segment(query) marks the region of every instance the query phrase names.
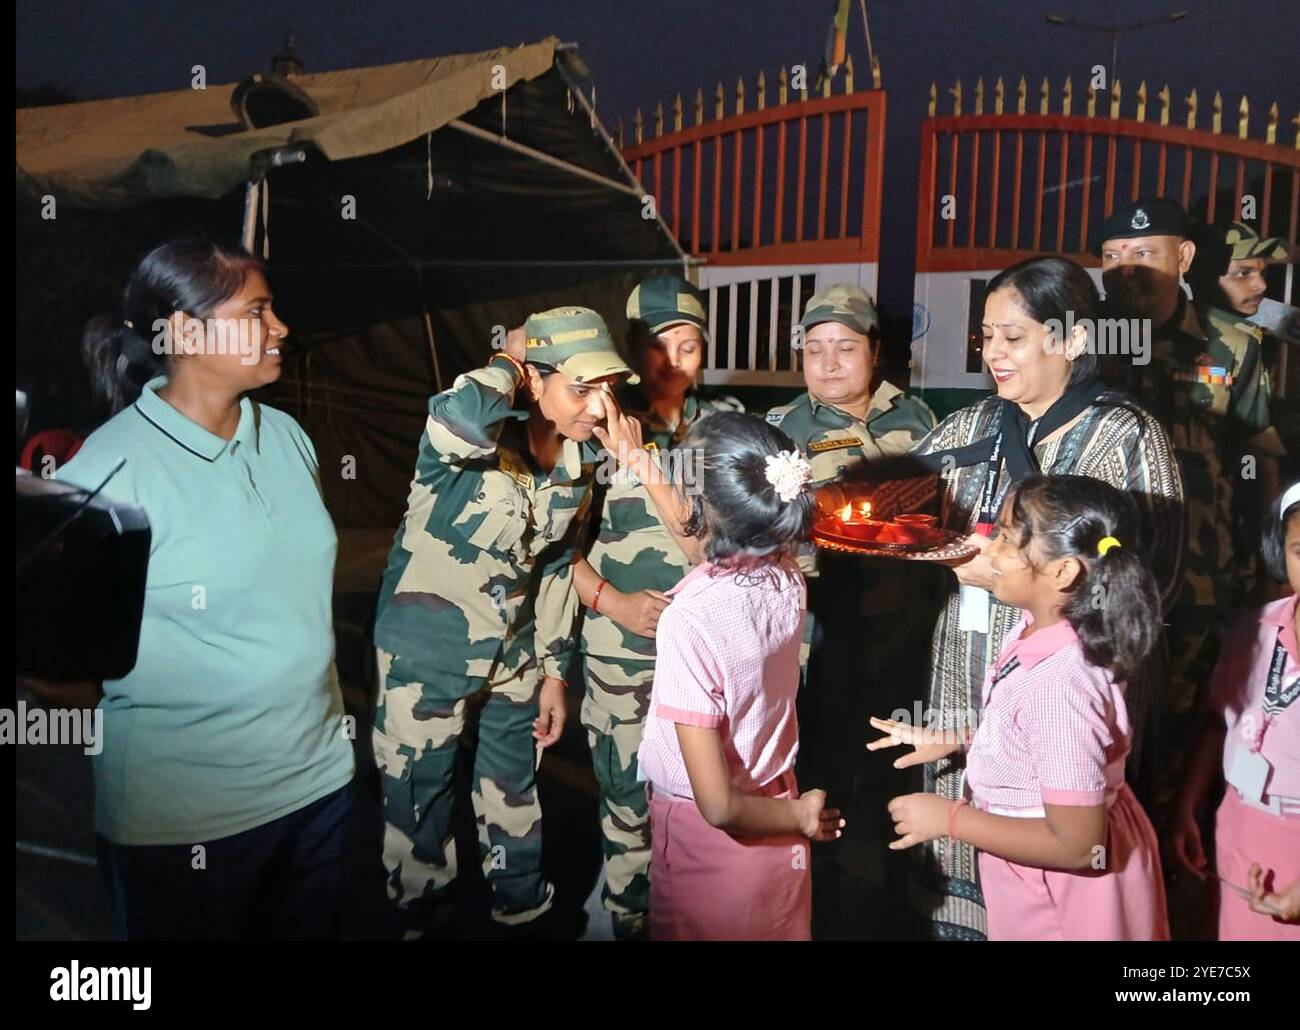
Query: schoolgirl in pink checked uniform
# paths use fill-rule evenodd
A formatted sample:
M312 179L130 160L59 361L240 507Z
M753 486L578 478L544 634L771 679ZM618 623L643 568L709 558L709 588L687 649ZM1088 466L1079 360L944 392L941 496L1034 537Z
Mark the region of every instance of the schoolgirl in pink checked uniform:
M682 451L701 460L700 492L687 498L678 536L697 565L673 590L658 624L656 670L639 759L640 774L648 782L651 825L649 933L654 940L809 939L811 898L809 841L838 838L843 822L837 810L825 808L825 791L800 792L792 771L799 744L795 705L799 676L799 650L806 607L804 582L793 560L794 549L807 537L813 510L809 465L786 434L751 416L720 412L700 421L683 440ZM611 443L625 434L619 418L612 416Z
M990 547L995 597L1025 612L984 681L982 716L974 733L933 732L875 718L871 723L891 735L869 744L872 749L910 742L916 750L896 765L938 760L965 750L967 798L954 803L927 793L897 797L888 805L900 838L889 846L898 850L948 835L978 847L980 886L986 903L989 940L1166 940L1168 925L1157 843L1153 827L1123 777L1131 737L1123 683L1154 648L1161 621L1157 586L1139 555L1134 505L1126 495L1096 479L1075 476L1035 477L1020 482L1004 501L997 537Z
M1289 583L1292 594L1246 614L1227 636L1207 692L1204 728L1198 738L1178 802L1168 845L1175 862L1201 879L1216 875L1219 881L1219 940L1300 940L1300 611L1296 605L1300 588L1300 482L1289 487L1273 507L1264 533L1264 558L1274 578ZM1211 873L1198 826L1197 811L1222 773L1225 791L1215 819L1215 870Z

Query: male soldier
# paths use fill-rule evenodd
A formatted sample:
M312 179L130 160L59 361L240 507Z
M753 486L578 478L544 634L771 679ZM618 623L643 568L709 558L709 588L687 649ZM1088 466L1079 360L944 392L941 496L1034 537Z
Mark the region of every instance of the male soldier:
M1197 249L1187 278L1197 307L1209 305L1247 321L1258 313L1268 288L1263 274L1268 264L1286 261L1290 246L1280 238L1261 239L1258 233L1244 222L1233 222L1229 226L1207 225L1197 237ZM1240 567L1248 573L1249 581L1259 587L1257 554L1259 534L1267 508L1281 491L1278 462L1270 456L1260 455L1256 478L1241 482L1234 494L1234 545ZM1281 341L1262 327L1261 358L1272 389L1279 392ZM1288 439L1286 414L1275 393L1271 398L1272 422L1288 453L1295 451L1294 432ZM1269 598L1260 594L1251 601L1261 603Z
M644 937L649 895L650 838L645 784L638 779L637 758L653 679L657 620L669 601L664 594L690 570L690 563L661 518L645 484L623 469L603 483L599 477L593 493L592 521L597 528L586 557L574 567L578 592L585 605L581 647L585 687L581 718L587 732L600 792L600 809L605 858L604 902L618 940ZM707 311L701 291L681 277L656 276L636 285L627 303L632 361L641 382L618 391L618 405L641 422L645 446L679 465L684 488L698 485L697 470L685 466L691 455L675 450L696 421L717 410L743 411L733 398L702 399L694 387L707 342Z
M865 752L870 715L912 703L928 664L934 619L925 614L927 590L935 608L942 594L938 570L911 563L825 554L800 560L809 582L809 610L805 632L805 687L800 700L801 745L796 773L800 782L821 784L845 814L848 830L833 852L838 865L815 870L814 926L821 936L854 936L881 931L888 891L880 881L880 861L890 834L885 804L892 794L906 792ZM788 434L811 462L814 486L825 488L862 461L905 454L936 425L932 410L885 380L875 383L880 321L870 297L860 286L838 283L809 298L800 324L803 332L802 362L807 392L768 413L767 420Z
M449 897L456 875L453 768L468 706L481 706L472 788L484 872L492 893L492 918L517 933L542 933L542 923L522 931L550 909L554 890L541 873L541 816L534 779L541 750L559 738L564 721L564 681L577 607L571 571L583 506L588 502L596 452L588 440L605 411L600 388L630 374L599 314L575 306L537 313L507 336L505 349L431 399L404 522L396 537L381 588L375 633L381 688L373 736L376 760L381 770L387 824L384 851L390 896L409 919L408 937L448 927Z
M1181 468L1187 509L1186 579L1169 617L1168 643L1170 662L1166 696L1157 708L1154 796L1147 800L1159 806L1168 800L1183 760L1197 687L1208 679L1217 655L1219 632L1231 607L1245 598L1244 577L1238 575L1231 540L1231 513L1238 477L1253 477L1251 455L1277 455L1283 451L1269 418L1269 383L1261 361L1259 328L1232 313L1189 300L1179 283L1196 255L1184 210L1170 199L1138 199L1116 210L1102 225L1099 233L1107 316L1146 320L1150 327L1150 353L1132 347L1130 355L1109 355L1110 376L1166 425Z

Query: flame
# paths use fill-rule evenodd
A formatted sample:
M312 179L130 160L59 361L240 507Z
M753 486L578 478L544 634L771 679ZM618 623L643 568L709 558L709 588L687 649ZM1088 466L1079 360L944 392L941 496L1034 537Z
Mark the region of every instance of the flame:
M852 504L850 503L845 505L843 509L840 510L838 518L842 522L847 523L851 520L852 514Z
M871 518L872 512L872 506L870 501L862 501L860 505L860 513L865 518Z

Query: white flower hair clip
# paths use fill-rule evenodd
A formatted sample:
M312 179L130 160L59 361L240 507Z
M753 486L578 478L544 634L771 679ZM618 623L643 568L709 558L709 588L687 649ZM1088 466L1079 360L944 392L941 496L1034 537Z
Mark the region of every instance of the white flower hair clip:
M801 493L805 485L811 481L812 475L811 466L798 451L790 450L767 456L765 473L767 481L774 486L776 492L781 501L788 503Z

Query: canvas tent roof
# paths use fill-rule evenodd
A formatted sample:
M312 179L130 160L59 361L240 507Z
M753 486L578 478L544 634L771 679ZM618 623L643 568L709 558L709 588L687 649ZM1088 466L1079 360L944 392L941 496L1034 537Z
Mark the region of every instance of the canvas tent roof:
M268 171L269 267L277 311L292 328L282 377L265 399L297 417L314 439L324 469L353 459L363 471L355 481L324 477L326 500L339 526L392 528L400 517L429 395L487 356L495 327L517 325L532 311L574 302L598 309L618 337L625 332L624 303L633 284L647 274L681 272L683 254L662 219L646 219L636 183L612 143L572 94L587 95L586 74L572 49L550 39L529 46L291 78L321 108L318 116L257 130L244 131L230 106L234 85L18 111L18 375L33 396L33 426L92 426L89 388L77 345L86 319L113 308L133 263L158 240L196 228L230 242L237 241L253 154L269 148L307 143L307 160ZM48 192L59 198L58 220L44 221L39 197ZM498 63L506 68L505 111L490 74ZM340 216L342 197L354 204L355 217Z
M121 208L168 197L219 198L249 177L250 159L257 151L290 144L311 143L330 161L361 157L388 150L441 128L495 94L493 68L504 66L506 87L541 76L551 69L559 41L552 37L533 44L377 66L294 76L291 82L317 102L319 116L285 124L244 131L230 108L235 82L140 96L17 110L16 121L17 185L39 195L49 193L77 207Z

